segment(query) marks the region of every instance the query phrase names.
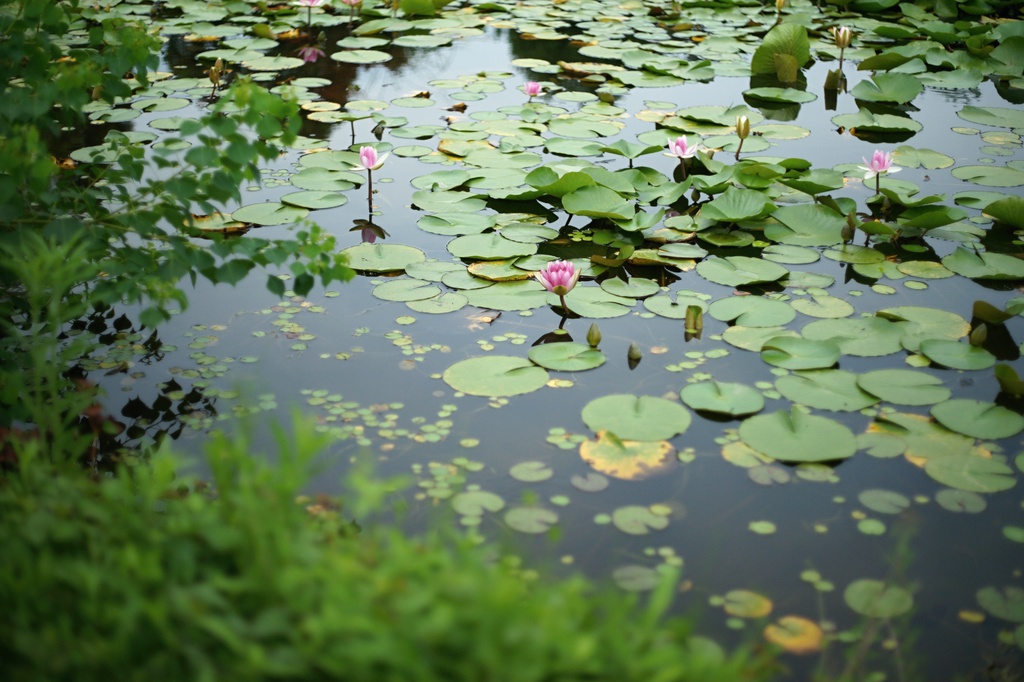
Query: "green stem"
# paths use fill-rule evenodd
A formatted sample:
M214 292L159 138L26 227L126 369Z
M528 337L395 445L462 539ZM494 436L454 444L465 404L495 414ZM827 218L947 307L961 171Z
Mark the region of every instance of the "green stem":
M368 209L371 215L372 213L372 170L368 168L367 170L368 178L367 184L368 188Z

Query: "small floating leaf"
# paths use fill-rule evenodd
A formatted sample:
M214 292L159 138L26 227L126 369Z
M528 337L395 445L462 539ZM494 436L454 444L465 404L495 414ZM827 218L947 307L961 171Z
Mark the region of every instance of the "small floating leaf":
M850 584L844 592L844 600L851 609L862 615L877 618L893 618L909 611L913 605L913 598L910 592L900 586L888 585L881 581L870 579L860 579Z

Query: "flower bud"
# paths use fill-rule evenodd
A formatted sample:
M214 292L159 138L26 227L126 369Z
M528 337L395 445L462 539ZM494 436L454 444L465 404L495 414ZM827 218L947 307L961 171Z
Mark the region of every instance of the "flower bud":
M843 49L849 47L852 41L852 33L850 27L845 27L833 28L833 34L835 43L838 48Z
M748 137L750 133L750 123L748 117L744 116L737 117L736 126L736 130L738 137L742 140Z
M592 323L589 328L586 337L588 344L593 348L597 348L602 339L602 335L598 326L596 323Z

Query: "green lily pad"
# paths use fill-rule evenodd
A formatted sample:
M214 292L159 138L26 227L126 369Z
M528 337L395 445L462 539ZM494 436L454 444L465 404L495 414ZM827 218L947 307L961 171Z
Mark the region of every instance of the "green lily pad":
M844 599L847 605L857 613L874 618L894 618L908 612L913 606L913 598L910 592L904 588L893 585L888 585L882 581L870 579L861 579L849 584L844 592Z
M831 419L806 413L795 407L788 411L779 411L769 414L756 415L745 420L739 427L740 438L753 449L777 460L787 462L823 462L848 458L856 452L857 444L853 433L844 425Z
M855 411L867 408L878 402L878 398L862 390L858 383L858 375L849 371L825 369L824 370L802 371L781 377L775 383L776 389L785 397L793 402L815 408L836 411Z
M653 295L658 292L660 288L657 282L649 279L635 277L628 280L614 279L609 279L605 280L600 283L601 288L612 295L636 299L642 299Z
M447 246L448 251L455 257L470 260L494 260L514 258L533 255L537 250L536 244L527 244L510 240L498 233L487 233L483 234L471 234L458 237L449 242Z
M818 341L797 337L780 336L767 340L761 347L761 358L769 364L791 370L810 369L822 369L831 367L837 362L840 356L839 346L830 341Z
M362 243L345 249L341 252L347 259L348 265L357 271L374 272L391 272L403 270L410 265L427 260L425 254L420 250L410 246L395 244L376 244Z
M582 371L595 368L604 364L606 360L604 353L587 345L573 342L565 342L561 343L548 343L531 348L528 354L529 359L544 368L557 371Z
M622 440L645 441L660 441L669 439L686 431L690 424L692 417L685 407L668 400L651 396L637 396L629 394L613 394L592 400L584 407L581 415L584 422L595 432L608 430Z
M411 301L432 298L441 294L441 289L432 283L409 278L411 279L397 279L384 282L376 286L373 291L374 296L383 300L396 301Z
M471 278L483 284L483 288L470 289L465 292L470 304L480 308L507 311L527 310L545 305L549 294L538 281L532 279L517 281L501 282L489 285L487 281L476 278ZM448 284L449 278L445 277L444 283Z
M686 405L695 410L735 416L741 416L759 412L764 406L764 398L760 392L744 384L716 381L712 379L687 385L680 390L680 397Z
M479 490L457 493L451 500L452 507L457 513L463 516L482 516L485 511L496 512L504 508L505 502L499 495L486 491Z
M521 462L511 467L509 473L515 479L522 482L540 482L550 479L554 474L553 470L544 462L530 461L525 462Z
M943 258L942 263L945 267L957 274L974 279L988 279L1011 280L1024 279L1024 261L1005 254L986 252L975 252L959 247L955 252Z
M701 208L700 217L727 223L734 223L764 217L776 209L775 205L763 192L747 189L741 189L730 186L726 191Z
M828 294L816 294L808 298L797 298L792 300L790 304L796 310L808 316L828 319L848 317L855 312L855 308L847 301Z
M920 342L919 352L933 362L953 369L970 370L978 370L992 367L996 362L996 358L989 352L983 348L966 343L947 339L925 339Z
M911 500L904 495L893 491L878 489L870 489L861 492L858 496L858 501L867 508L878 513L891 514L898 514L908 509L911 505Z
M870 80L861 80L849 91L856 99L868 102L889 102L904 104L911 101L924 90L924 86L920 80L913 75L895 72L875 73Z
M991 187L1016 187L1024 185L1024 170L1008 166L986 166L977 165L973 166L957 166L952 171L952 175L957 178L974 184Z
M669 524L668 518L661 515L654 514L649 507L633 505L617 508L612 514L612 522L619 530L632 535L646 535L652 530L660 530L666 528Z
M537 507L515 507L506 512L504 520L509 527L519 532L530 534L540 534L549 531L551 527L558 523L559 518L557 513L548 509Z
M882 369L868 372L857 377L858 385L865 391L885 401L903 405L931 405L947 400L951 394L951 390L944 385L941 379L921 371L902 369Z
M1016 477L1012 468L999 460L974 454L950 455L928 458L924 465L926 473L938 482L951 488L978 493L994 493L1012 488L1016 483Z
M669 292L671 293L660 294L644 299L643 303L645 308L649 311L666 318L682 320L686 318L687 310L690 306L696 306L704 312L707 308L704 301L694 296L686 295L681 292Z
M725 322L731 322L741 326L750 327L763 327L782 326L787 324L795 318L796 314L792 307L785 302L758 296L734 296L714 301L708 308L708 312L713 318Z
M945 488L936 493L935 500L940 506L949 511L960 513L979 513L985 510L987 506L985 498L976 493L967 491Z
M447 368L442 375L443 380L455 390L472 395L491 397L506 397L532 392L541 388L547 383L549 376L547 371L520 357L495 355L475 357L460 361Z
M733 287L743 286L760 283L774 282L786 276L790 272L780 265L760 259L742 256L730 256L704 260L697 264L696 271L702 277L712 282Z
M901 340L905 330L898 324L879 317L862 317L856 318L822 319L807 324L799 331L802 337L812 340L828 340L836 343L843 354L864 357L882 356L898 352L903 348Z
M442 314L456 311L464 307L468 304L468 300L466 296L452 292L446 292L437 297L426 299L407 301L406 306L416 312L431 314Z
M646 566L632 564L613 569L612 578L618 587L629 592L638 592L652 590L662 582L662 575L654 569Z
M389 53L377 50L367 49L353 49L349 50L345 50L331 54L330 58L341 63L356 64L374 64L387 62L394 58Z
M635 303L634 299L614 295L599 287L587 286L577 286L565 296L566 304L571 311L581 316L590 318L603 319L618 317L629 314L632 310ZM549 304L556 305L560 303L556 294L549 294L547 300Z
M233 220L244 223L250 223L265 226L288 224L295 223L307 217L309 212L307 209L288 205L278 202L266 202L243 206L230 214Z
M940 423L950 429L971 437L982 439L997 439L1010 437L1024 430L1024 417L1004 407L989 402L967 399L952 399L933 406L931 410L932 416Z
M312 210L330 208L341 206L348 202L347 196L338 192L330 191L301 191L287 194L281 197L281 202L288 205Z
M977 591L977 601L982 608L992 615L1003 620L1018 623L1024 623L1024 589L1016 586L1008 586L1001 591L995 587L989 586Z

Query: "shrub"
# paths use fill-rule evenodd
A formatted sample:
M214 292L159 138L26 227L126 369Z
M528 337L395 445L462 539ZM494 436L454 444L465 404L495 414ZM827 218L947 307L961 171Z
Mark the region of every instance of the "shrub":
M313 455L322 445L308 428L298 428L274 467L253 458L245 438L215 438L208 449L212 488L178 476L174 457L163 451L147 465L123 469L96 482L80 469L57 470L29 444L21 455L19 469L0 480L0 539L5 559L0 581L0 655L7 680L258 680L262 679L506 681L535 680L756 680L765 668L742 653L726 658L712 642L690 636L686 621L662 618L676 581L667 581L644 608L620 593L597 592L580 577L554 582L528 580L512 561L493 558L492 551L443 530L412 539L387 522L375 522L360 530L328 500L304 505L295 503ZM382 484L356 478L356 508L363 517L381 511Z

